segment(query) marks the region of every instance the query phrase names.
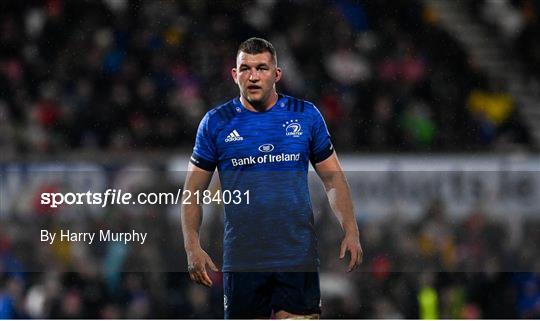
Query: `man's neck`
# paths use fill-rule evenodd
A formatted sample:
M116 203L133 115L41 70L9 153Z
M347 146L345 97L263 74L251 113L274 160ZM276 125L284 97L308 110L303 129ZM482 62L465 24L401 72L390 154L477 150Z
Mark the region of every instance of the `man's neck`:
M251 111L256 112L262 112L267 111L273 107L276 103L279 97L276 91L273 91L270 96L268 100L266 102L259 105L253 105L248 101L241 94L240 101L245 108Z

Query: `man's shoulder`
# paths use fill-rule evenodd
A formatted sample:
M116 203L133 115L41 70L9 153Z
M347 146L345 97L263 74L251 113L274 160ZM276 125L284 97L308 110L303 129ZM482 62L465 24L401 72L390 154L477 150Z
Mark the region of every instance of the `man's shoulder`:
M219 105L213 107L208 111L204 117L207 120L205 121L213 124L226 123L228 122L238 114L238 107L236 107L234 103L234 98L228 101Z
M313 102L303 99L292 96L286 95L281 95L284 99L283 105L284 103L288 111L304 113L307 113L312 114L310 113L318 112L318 110L316 106Z

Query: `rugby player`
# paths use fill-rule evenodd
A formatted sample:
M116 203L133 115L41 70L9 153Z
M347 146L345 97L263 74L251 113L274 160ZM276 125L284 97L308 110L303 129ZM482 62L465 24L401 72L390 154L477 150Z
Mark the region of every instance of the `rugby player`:
M239 202L225 204L223 270L225 318L269 318L273 310L276 318L319 318L321 309L318 268L319 264L313 214L309 195L307 174L310 161L323 183L332 209L341 224L344 234L339 253L341 260L349 253L348 272L356 269L362 260L362 250L348 184L335 152L324 120L317 108L310 102L277 93L275 84L282 78L282 70L278 67L276 51L270 42L259 38L250 38L241 44L237 52L236 67L232 68L231 74L240 91L240 96L210 110L200 122L184 188L193 193L206 190L216 167L219 174L222 191L249 191L249 196ZM190 276L193 281L211 287L212 283L205 268L218 269L209 256L201 247L199 237L202 214L202 205L192 201L182 205L182 226Z

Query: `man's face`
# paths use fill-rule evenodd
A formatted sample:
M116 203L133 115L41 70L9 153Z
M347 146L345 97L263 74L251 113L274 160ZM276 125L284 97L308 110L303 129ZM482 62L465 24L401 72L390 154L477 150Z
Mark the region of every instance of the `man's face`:
M233 78L240 90L241 95L253 106L264 106L268 101L274 88L275 83L281 78L281 69L276 66L269 52L254 54L249 54L241 51L237 57L236 68L233 68L231 72Z

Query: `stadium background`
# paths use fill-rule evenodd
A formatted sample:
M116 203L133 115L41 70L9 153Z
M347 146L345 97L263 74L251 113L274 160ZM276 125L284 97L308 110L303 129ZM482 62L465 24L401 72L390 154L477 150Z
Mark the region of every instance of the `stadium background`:
M0 11L0 318L222 318L223 298L219 274L211 274L216 285L210 290L192 284L185 273L185 261L177 206L84 208L64 207L52 211L39 205L38 194L44 191L70 191L89 186L118 186L133 191L173 191L180 186L198 122L208 109L238 92L228 75L239 43L250 36L262 36L274 42L284 74L279 91L313 101L324 115L353 186L365 260L360 272L347 275L336 257L341 233L318 186L313 186L322 265L323 317L342 318L540 318L539 229L540 53L538 3L532 0L468 1L345 1L117 1L2 1ZM82 231L110 228L117 230L144 229L159 237L147 247L124 246L82 247L66 245L46 246L39 243L39 228L70 228ZM212 257L219 262L222 225L219 207L208 208L201 236ZM414 187L425 181L458 186L458 196L429 192L439 184ZM395 180L394 172L410 195L403 201L398 190L385 194Z

